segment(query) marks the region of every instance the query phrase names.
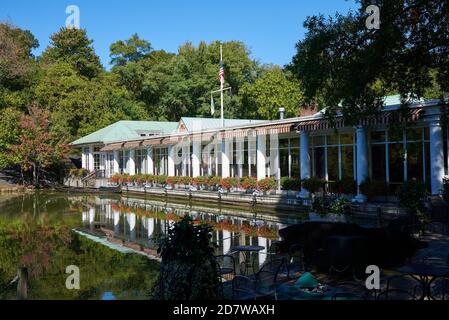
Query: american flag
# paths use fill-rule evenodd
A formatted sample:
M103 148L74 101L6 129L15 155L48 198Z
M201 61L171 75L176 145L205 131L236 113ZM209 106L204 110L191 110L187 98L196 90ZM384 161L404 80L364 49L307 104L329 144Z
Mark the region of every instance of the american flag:
M224 68L222 62L223 61L220 61L219 76L220 84L223 85L224 85L225 80L224 77Z

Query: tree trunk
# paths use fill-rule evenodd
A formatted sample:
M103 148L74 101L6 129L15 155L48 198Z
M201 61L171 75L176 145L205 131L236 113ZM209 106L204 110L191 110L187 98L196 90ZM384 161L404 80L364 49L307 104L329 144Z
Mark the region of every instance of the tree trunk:
M25 300L27 299L28 287L28 269L25 267L23 267L18 270L18 274L19 278L17 286L17 300Z

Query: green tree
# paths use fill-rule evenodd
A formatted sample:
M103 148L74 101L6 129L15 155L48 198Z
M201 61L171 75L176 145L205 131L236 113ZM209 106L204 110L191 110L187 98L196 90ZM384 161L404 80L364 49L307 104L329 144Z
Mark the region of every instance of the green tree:
M17 144L19 141L19 135L20 131L17 124L20 122L21 112L13 108L7 108L2 111L2 115L0 118L0 168L4 168L8 166L12 165L16 163L18 159L13 156L10 152L11 146Z
M133 61L134 62L140 60L149 55L152 50L150 42L140 38L137 33L133 35L128 39L124 41L120 40L114 43L110 46L110 50L111 64L115 66L122 66L129 62Z
M297 42L297 52L289 68L302 82L307 103L318 102L323 106L328 106L327 111L331 115L340 109L349 121L353 121L368 114L376 113L384 105L380 98L393 91L399 92L405 103L408 98L423 97L428 89L434 85L432 77L441 89L440 97L447 93L449 81L449 34L447 28L449 22L448 3L436 0L424 1L383 0L375 1L381 12L380 29L368 29L365 24L368 17L364 10L373 2L368 0L361 0L357 11L327 19L322 16L310 16L304 24L307 32L304 40Z
M299 115L299 108L303 100L300 83L295 79L291 79L291 77L278 67L273 67L265 72L263 75L252 84L248 83L244 84L241 90L241 94L243 103L250 111L250 117L261 119L278 119L279 115L278 111L282 106L286 111L286 117L294 117Z
M46 65L53 64L63 61L71 65L80 75L90 79L99 75L103 70L99 58L96 54L92 46L93 41L87 37L87 31L83 29L67 28L61 28L60 31L52 35L50 44L43 53L41 57L42 62Z

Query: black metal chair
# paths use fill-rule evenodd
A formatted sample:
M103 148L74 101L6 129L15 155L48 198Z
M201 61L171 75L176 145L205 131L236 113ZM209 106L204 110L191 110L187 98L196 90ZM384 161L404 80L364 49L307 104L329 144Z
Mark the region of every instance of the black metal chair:
M294 244L289 247L288 258L286 265L287 271L287 278L290 279L290 273L293 272L302 271L306 271L306 267L304 257L304 253L303 246L299 244Z
M261 269L253 276L251 277L239 275L235 276L233 280L233 299L248 300L267 299L273 297L277 300L277 282L279 273L285 262L284 259L275 259L277 260L270 261L263 265Z
M236 265L235 258L231 255L216 255L215 258L218 264L219 268L219 272L221 279L221 283L223 294L223 296L225 296L225 292L227 288L226 288L223 279L224 281L225 279L227 284L231 283L231 291L233 295L234 289L234 284L233 280L236 275Z

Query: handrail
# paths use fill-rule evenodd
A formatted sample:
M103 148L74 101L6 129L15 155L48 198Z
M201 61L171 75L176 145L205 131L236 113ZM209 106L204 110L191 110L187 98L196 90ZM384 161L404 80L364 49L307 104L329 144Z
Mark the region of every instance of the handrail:
M97 170L93 170L93 171L89 173L86 177L82 178L81 181L82 182L89 180L93 177L91 176L96 176Z

